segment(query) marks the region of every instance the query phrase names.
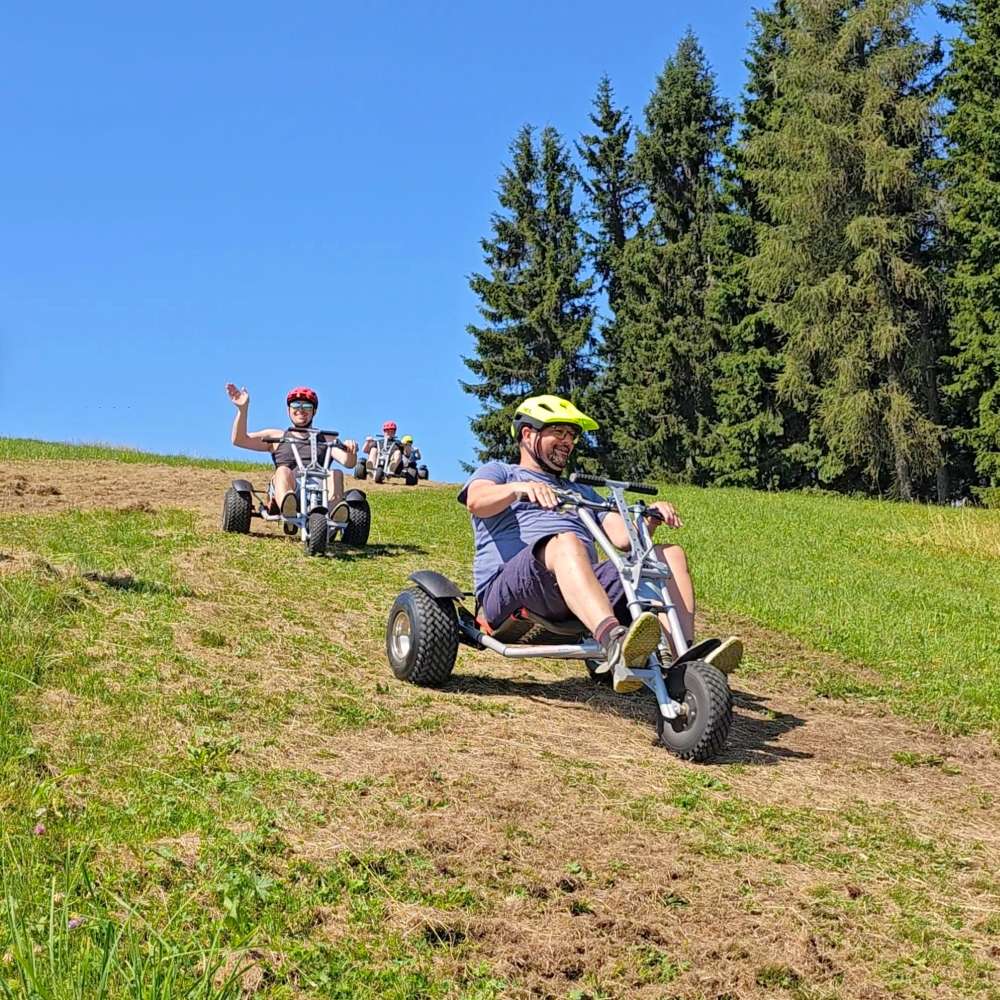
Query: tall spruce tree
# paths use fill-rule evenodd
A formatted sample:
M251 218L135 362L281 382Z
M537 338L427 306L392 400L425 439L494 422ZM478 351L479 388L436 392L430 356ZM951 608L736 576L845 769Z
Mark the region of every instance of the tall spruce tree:
M615 106L611 80L605 75L599 83L590 118L594 131L582 135L576 146L583 167L582 182L587 204L585 215L588 226L585 237L594 272L607 301L608 313L600 322L599 355L605 363L617 354L619 337L617 314L621 292L621 256L627 241L633 235L641 214L640 185L635 175L632 144L633 126L627 111ZM608 454L612 431L617 421L613 387L601 377L589 403L601 426L598 434L603 454Z
M577 174L555 129L545 127L537 145L532 128L524 126L511 144L511 162L501 175L498 196L501 210L491 217L492 236L480 240L489 274L474 273L468 282L480 301L479 312L486 324L466 327L475 340L475 354L463 360L479 381L461 383L464 389L482 402L482 412L471 421L481 445L476 454L480 460L509 458L516 452L508 430L518 401L531 394L555 393L578 401L592 383L592 279L582 277L584 253L579 222L574 209L574 193Z
M710 253L720 204L719 160L731 126L729 106L717 96L713 74L695 37L689 32L666 63L645 111L645 128L637 138L636 169L648 202L649 216L621 253L621 289L616 316L619 328L615 354L609 358L608 380L614 387L618 419L614 431L615 453L619 472L690 480L699 479L699 462L712 422L712 362L717 336L706 302L717 273Z
M951 60L944 76L942 90L950 105L943 126L948 148L943 168L947 186L949 244L954 257L949 284L954 380L948 391L963 404L968 426L959 434L973 448L976 472L993 486L1000 485L1000 142L1000 5L994 0L964 0L947 8L947 16L962 27L963 35L953 42Z
M787 35L788 49L776 66L779 91L778 128L758 133L745 146L749 177L771 220L757 229L757 252L750 264L754 289L767 304L767 314L787 340L779 386L784 398L815 409L824 452L819 471L822 480L843 487L871 486L909 500L937 472L939 493L943 490L935 363L940 331L940 299L929 249L933 242L935 189L926 167L931 154L933 96L926 79L938 56L935 48L916 41L909 22L917 5L909 0L799 0L791 5L797 24Z
M755 30L746 62L748 76L739 116L740 140L729 150L730 169L726 187L733 210L722 218L723 239L717 258L730 261L725 278L716 284L712 302L719 324L722 343L717 357L714 384L715 423L708 442L708 452L703 461L713 481L720 485L743 485L761 488L787 488L805 485L818 456L808 448L808 422L805 415L777 397L776 384L782 365L783 335L766 317L750 286L746 264L756 251L756 226L771 222L748 174L743 149L755 137L779 127L777 67L787 48L786 34L794 23L787 0L778 0L768 9L754 11Z

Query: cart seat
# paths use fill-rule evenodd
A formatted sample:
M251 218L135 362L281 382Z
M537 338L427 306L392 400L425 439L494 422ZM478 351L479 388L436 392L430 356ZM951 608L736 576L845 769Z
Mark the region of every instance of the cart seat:
M485 633L500 642L509 643L517 642L532 633L531 641L544 641L543 636L550 635L562 642L579 640L587 637L589 633L585 626L577 619L571 618L559 621L549 620L525 608L518 609L496 627L491 627L482 613L481 607L476 610L476 624Z

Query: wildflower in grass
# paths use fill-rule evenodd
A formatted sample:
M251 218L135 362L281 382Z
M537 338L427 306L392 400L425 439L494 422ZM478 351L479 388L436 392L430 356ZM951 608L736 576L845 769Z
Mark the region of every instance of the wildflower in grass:
M82 925L84 921L83 917L75 916L68 920L67 925L68 930L73 931Z
M33 831L35 836L44 836L46 832L46 828L43 822L38 822L35 826Z

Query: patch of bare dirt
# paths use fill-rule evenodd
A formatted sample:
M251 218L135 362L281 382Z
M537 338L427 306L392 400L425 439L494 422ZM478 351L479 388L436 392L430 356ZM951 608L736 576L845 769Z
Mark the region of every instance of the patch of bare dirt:
M262 492L266 491L270 471L264 466L260 473L230 472L226 470L164 465L130 464L107 461L84 462L73 460L24 460L4 462L0 476L0 513L18 513L80 509L110 509L151 513L164 508L190 509L197 513L205 527L216 527L220 518L224 493L235 478L249 478ZM345 476L345 488L361 488L367 491L387 491L410 490L414 488L395 484L375 484ZM252 527L253 533L273 533L274 527L255 520Z

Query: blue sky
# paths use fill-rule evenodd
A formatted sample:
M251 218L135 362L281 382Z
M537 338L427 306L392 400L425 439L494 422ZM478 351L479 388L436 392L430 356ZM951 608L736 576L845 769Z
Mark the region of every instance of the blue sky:
M456 480L474 445L468 424L476 403L458 387L472 343L464 327L478 317L466 276L482 266L479 244L496 204L496 184L511 140L521 124L553 125L571 141L584 129L597 81L608 72L619 100L639 119L658 71L689 25L700 39L726 97L739 97L751 6L732 0L703 0L698 4L639 2L615 8L589 0L471 4L189 3L8 4L0 44L0 104L6 140L0 163L0 435L129 445L156 451L223 457L240 454L228 444L233 409L222 388L229 379L250 388L250 427L284 426L284 391L308 383L321 393L320 424L360 438L391 417L420 444L434 478ZM926 35L941 27L928 13L918 22Z

